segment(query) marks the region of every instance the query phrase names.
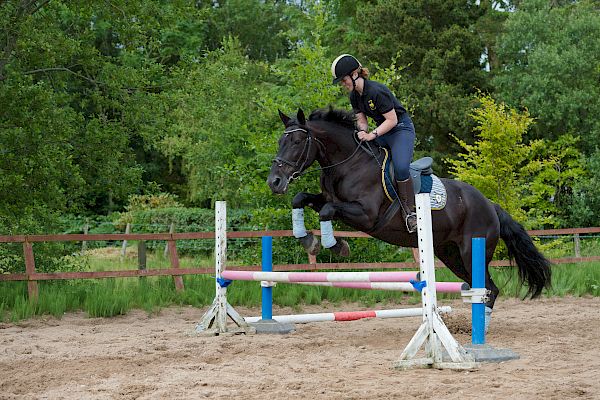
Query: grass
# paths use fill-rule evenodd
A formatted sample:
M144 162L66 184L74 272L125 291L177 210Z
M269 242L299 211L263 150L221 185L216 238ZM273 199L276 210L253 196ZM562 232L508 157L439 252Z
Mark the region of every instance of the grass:
M83 311L91 317L107 317L124 314L133 309L143 309L150 314L172 305L189 305L203 309L211 303L214 297L214 278L206 275L183 276L185 290L177 293L172 277L115 278L91 280L44 281L38 283L40 296L37 301L28 301L26 282L0 282L0 321L14 322L40 315L51 315L59 318L66 312ZM370 307L379 304L394 304L415 305L421 303L419 294L376 290L360 290L326 287L295 285L279 283L273 291L275 304L297 308L304 304L320 304L323 300L336 304L344 302L358 302ZM559 264L553 267L553 284L551 289L544 291L543 296L600 296L600 263ZM137 260L132 250L125 259L121 260L118 251L110 250L89 251L86 261L87 269L94 271L128 269L137 269ZM229 286L228 299L231 304L238 306L257 307L262 303L259 283L238 281ZM500 289L502 297L524 297L527 289L519 285L515 268L504 267L492 269L492 277ZM198 259L181 257L181 267L210 267L215 262L211 259ZM169 263L160 251L155 254L148 253L147 268L167 267ZM435 276L438 281L458 281L448 269L438 269ZM439 300L459 298L458 294L438 294Z

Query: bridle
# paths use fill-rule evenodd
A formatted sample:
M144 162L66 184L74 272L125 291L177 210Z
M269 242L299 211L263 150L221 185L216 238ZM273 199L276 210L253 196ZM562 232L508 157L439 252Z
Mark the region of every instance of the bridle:
M278 164L278 167L282 167L285 164L295 169L288 179L288 183L306 174L326 170L340 165L350 160L357 152L361 148L366 151L363 146L361 141L357 142L357 146L350 156L340 162L322 167L316 168L309 171L305 171L304 168L310 166L307 165L313 140L325 150L325 145L320 140L313 136L308 128L297 127L297 128L283 130L286 136L294 132L300 131L306 133L307 137L304 147L297 161L292 162L278 156L272 161ZM306 153L304 159L302 159L305 153Z
M278 164L278 167L282 167L284 163L285 164L295 169L295 170L291 175L288 180L288 182L298 178L303 175L304 170L307 165L313 140L320 144L324 148L323 142L321 142L312 135L309 130L301 127L296 128L283 130L286 137L290 134L294 132L303 132L308 136L304 144L304 147L297 161L293 162L278 156L272 161Z

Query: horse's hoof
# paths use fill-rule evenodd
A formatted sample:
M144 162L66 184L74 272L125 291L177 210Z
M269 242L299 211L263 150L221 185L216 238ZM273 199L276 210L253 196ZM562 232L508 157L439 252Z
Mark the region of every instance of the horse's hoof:
M337 239L335 245L330 248L330 249L333 253L343 257L347 257L350 256L350 249L348 244L347 241L341 239Z
M308 254L315 256L320 252L320 243L318 239L311 233L308 233L307 235L303 237L298 239Z

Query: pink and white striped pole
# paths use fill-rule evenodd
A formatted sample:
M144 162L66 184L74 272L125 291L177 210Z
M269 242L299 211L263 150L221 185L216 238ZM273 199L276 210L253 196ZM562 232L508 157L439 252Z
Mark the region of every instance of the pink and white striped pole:
M411 283L405 282L293 282L297 284L316 286L321 286L345 288L358 289L365 289L382 290L397 291L412 292L419 291ZM465 290L469 290L470 286L463 282L436 282L436 291L440 293L460 293Z
M411 280L417 280L417 271L371 272L269 272L247 271L222 271L222 278L233 280L258 281L281 282L294 282L298 283L305 282L408 282Z

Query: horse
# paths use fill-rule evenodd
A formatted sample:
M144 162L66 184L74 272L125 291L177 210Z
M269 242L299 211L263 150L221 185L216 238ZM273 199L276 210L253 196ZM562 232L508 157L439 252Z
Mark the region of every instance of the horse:
M355 229L388 243L404 247L418 247L417 234L408 232L405 223L399 212L384 222L384 215L391 203L384 193L381 175L381 163L384 156L383 149L375 146L366 146L356 138L354 113L329 107L312 111L307 122L303 110L299 109L295 118L278 111L285 128L278 142L278 150L266 182L274 194L285 194L291 182L306 172L315 161L319 164L321 193L315 194L300 192L292 199L294 235L310 254L317 254L320 248L317 239L304 228L303 212L306 206L319 213L323 246L338 254L349 255L348 243L333 236L332 220L338 220ZM537 249L524 227L499 205L489 200L473 186L457 180L440 178L447 192L447 201L444 208L432 211L433 246L436 257L459 278L468 284L472 283L471 238L485 237L485 284L488 295L485 301L487 324L499 292L490 275L488 267L500 238L505 242L510 260L517 264L519 281L529 287L525 297L536 298L551 284L551 264Z

